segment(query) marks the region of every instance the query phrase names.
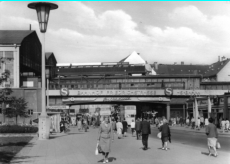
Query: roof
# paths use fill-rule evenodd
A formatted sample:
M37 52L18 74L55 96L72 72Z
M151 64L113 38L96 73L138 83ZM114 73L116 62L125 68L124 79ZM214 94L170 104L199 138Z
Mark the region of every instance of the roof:
M26 37L32 33L36 31L26 30L0 30L0 44L21 44L21 43L25 37Z
M131 55L129 55L120 61L118 62L123 62Z
M171 65L163 64L159 64L157 69L153 69L155 70L157 74L181 74L179 75L186 74L205 74L205 71L208 69L209 65Z
M137 52L133 51L132 54L121 60L120 62L128 62L130 64L146 64L146 62Z
M214 76L218 74L219 71L220 73L220 70L224 68L224 67L230 60L230 59L225 59L227 60L219 61L210 65L206 71L204 75L206 77Z
M46 59L50 59L48 58L54 53L50 52L47 52L45 53Z

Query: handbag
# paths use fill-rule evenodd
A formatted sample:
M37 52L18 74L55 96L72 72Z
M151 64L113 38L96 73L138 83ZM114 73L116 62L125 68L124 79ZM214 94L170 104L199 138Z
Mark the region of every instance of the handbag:
M221 148L221 146L219 142L216 143L216 148L219 149Z
M99 154L98 147L99 143L97 143L95 153L95 155L98 155Z
M162 135L160 131L157 135L158 138L161 139Z

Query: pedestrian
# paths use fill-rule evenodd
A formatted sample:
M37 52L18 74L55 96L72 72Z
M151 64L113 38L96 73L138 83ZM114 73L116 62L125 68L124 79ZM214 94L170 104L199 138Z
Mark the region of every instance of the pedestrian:
M199 127L203 128L204 126L204 117L202 115L200 118L201 126Z
M182 128L183 125L183 118L181 116L179 121Z
M205 118L205 127L207 127L209 123L208 118Z
M123 127L122 122L121 124L120 119L118 119L118 123L117 121L116 125L118 137L118 139L121 139L122 135Z
M191 130L192 129L196 128L195 127L195 120L193 116L191 120L192 126Z
M60 124L60 132L64 132L65 134L65 123L64 118L62 118Z
M114 118L112 118L112 127L114 134L116 130L116 122Z
M131 123L131 127L132 137L135 130L135 123L133 119Z
M157 117L156 116L155 121L156 127L158 127L159 121Z
M114 135L112 127L112 125L113 124L109 123L109 118L107 117L105 117L103 123L100 125L99 130L98 145L99 143L100 148L104 158L103 160L103 164L104 163L110 162L108 160L108 156L111 150L111 140L114 141Z
M88 122L86 117L83 121L83 126L85 130L85 132L87 132L88 126Z
M125 121L125 117L123 121L122 120L123 129L122 133L125 138L127 136L127 132L128 124L126 120Z
M189 127L189 117L187 117L186 122L187 127Z
M147 150L148 148L148 137L150 133L151 135L151 132L150 123L148 122L146 117L143 118L145 119L141 122L141 126L142 138L142 142L144 147L143 150Z
M82 122L80 117L77 122L78 131L80 131L82 128Z
M139 118L137 118L135 124L135 128L137 140L139 139L141 128L141 123Z
M223 134L225 130L225 119L222 119L221 123L221 127Z
M227 118L225 122L226 131L228 132L229 130L229 120Z
M209 118L208 121L209 121L209 125L206 128L207 141L208 145L209 157L211 154L211 149L212 147L214 151L214 155L216 158L218 154L216 149L218 134L216 125L213 124L214 121L213 118Z
M201 122L200 118L198 116L197 123L197 130L200 130L200 126Z
M160 128L159 126L159 130L161 133L162 146L162 150L166 150L166 151L168 150L167 143L169 140L171 143L171 136L170 129L167 123L167 120L165 120L164 119L163 124Z

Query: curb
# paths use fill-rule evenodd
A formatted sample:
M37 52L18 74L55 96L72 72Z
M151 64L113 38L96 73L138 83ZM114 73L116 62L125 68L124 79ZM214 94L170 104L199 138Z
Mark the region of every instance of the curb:
M0 134L0 137L33 137L37 136L37 133L7 133L3 134Z

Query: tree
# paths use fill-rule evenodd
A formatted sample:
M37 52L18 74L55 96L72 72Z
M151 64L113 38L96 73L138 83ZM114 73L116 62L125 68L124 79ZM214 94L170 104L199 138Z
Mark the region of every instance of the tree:
M28 117L27 109L27 105L28 101L27 103L24 98L21 98L11 97L11 101L8 110L7 108L6 116L10 118L11 118L15 117L16 121L16 125L17 123L18 116L23 117Z
M13 92L11 88L2 88L4 89L0 89L0 101L2 104L2 110L3 120L1 121L5 122L5 115L6 111L5 106L6 102L9 102L9 98L8 96ZM7 80L10 76L10 72L9 70L5 70L0 77L0 86L4 81L8 81Z

